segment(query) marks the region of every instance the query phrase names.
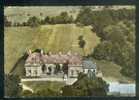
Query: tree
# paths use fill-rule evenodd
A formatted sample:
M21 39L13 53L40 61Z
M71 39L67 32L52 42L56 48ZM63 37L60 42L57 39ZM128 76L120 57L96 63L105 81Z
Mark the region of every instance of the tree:
M33 16L34 17L30 17L27 22L29 26L34 27L36 27L40 25L40 21L37 17Z
M92 23L92 11L90 7L82 7L78 15L77 14L76 22L82 23L84 25L91 25Z
M86 43L85 40L84 40L82 35L78 37L79 41L78 43L80 48L82 48L84 55L85 57L85 52L84 48Z
M85 74L81 72L80 74L79 72L78 79L78 80L83 79L81 78L85 77L87 76Z
M68 13L66 12L62 12L60 15L61 19L64 19L62 21L63 23L67 23L69 19Z
M40 16L43 16L43 13L41 11Z
M126 38L126 34L128 34L128 32L126 28L126 26L125 28L122 24L118 23L117 25L110 25L104 28L104 34L105 32L104 40L111 41L113 43L119 43L120 46L123 46L125 44Z
M44 20L45 25L46 23L50 23L50 17L48 16L46 16Z
M22 90L19 84L20 83L20 79L19 76L15 75L5 75L5 95L11 97L16 97L20 96L21 90Z
M68 23L69 22L70 23L74 23L74 19L72 15L70 16L69 17Z
M50 22L50 23L57 24L63 24L72 23L73 21L73 17L68 15L68 13L66 12L61 12L60 15L53 17L51 17Z
M113 48L113 44L112 43L107 41L103 41L101 44L97 45L94 49L93 55L92 55L95 59L102 60L113 60L112 49Z
M78 38L78 40L82 40L83 38L83 36L81 34Z
M7 16L4 16L4 25L7 26L11 26L12 23L8 20Z
M64 74L68 74L68 66L69 62L67 60L67 62L63 64L63 68L62 69L64 73Z
M122 61L120 65L122 65L121 73L126 76L131 78L134 79L136 78L136 74L135 71L136 73L135 60L135 47L133 45L129 44L127 44L125 48L123 48L121 59L123 59L120 61Z
M91 79L84 74L80 74L80 76L79 76L77 81L72 85L70 86L66 86L62 88L63 94L63 96L106 96L106 94L108 90L108 86L105 81L104 81L100 78Z

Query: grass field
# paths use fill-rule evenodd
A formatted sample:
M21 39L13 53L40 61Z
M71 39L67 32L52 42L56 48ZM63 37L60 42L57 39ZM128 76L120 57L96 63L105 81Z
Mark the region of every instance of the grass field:
M70 50L73 52L77 52L82 55L83 55L83 51L78 45L78 37L81 35L83 35L86 42L85 49L85 54L88 54L93 52L93 48L99 43L100 43L100 39L97 37L95 33L91 31L91 27L90 26L82 27L78 27L74 24L58 24L56 25L47 25L41 26L37 28L23 27L5 27L4 38L4 42L5 48L4 46L5 52L5 73L9 73L12 68L19 58L23 56L27 49L32 49L32 50L40 48L44 49L46 51L50 51L54 53L56 53L60 51L64 52L68 52Z
M99 71L100 70L102 73L104 78L109 81L114 82L114 81L125 82L125 83L129 82L133 82L135 81L131 79L122 75L120 72L121 66L118 65L112 62L107 61L103 60L97 60L93 59L93 61L95 61L97 65Z
M27 6L22 7L20 6L15 6L13 7L5 7L4 11L4 15L8 16L8 20L9 20L13 22L18 22L20 23L25 22L27 21L29 17L33 16L37 16L38 18L43 19L47 16L56 16L60 14L62 12L66 12L64 11L68 12L68 14L73 16L73 18L77 18L76 17L80 9L80 6L40 6L42 7L38 6L29 6L31 7ZM39 14L41 13L42 15Z
M56 82L44 81L40 81L36 82L35 80L35 82L31 81L32 82L24 82L22 83L28 86L33 89L33 91L45 90L49 89L57 91L60 91L61 87L65 86L65 83L61 82ZM45 87L45 88L44 89L44 87Z

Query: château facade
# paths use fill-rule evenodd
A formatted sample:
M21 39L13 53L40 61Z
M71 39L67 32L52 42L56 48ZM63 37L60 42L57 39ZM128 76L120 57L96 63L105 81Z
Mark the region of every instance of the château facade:
M60 52L57 54L53 54L50 52L46 54L45 54L42 49L40 52L32 52L30 49L28 52L28 56L25 62L25 69L26 77L58 77L63 77L64 79L71 78L77 78L78 74L81 72L83 72L87 74L89 72L91 72L95 74L97 71L96 64L89 60L84 60L81 56L76 53L72 54L74 53L69 52L65 54L64 54Z

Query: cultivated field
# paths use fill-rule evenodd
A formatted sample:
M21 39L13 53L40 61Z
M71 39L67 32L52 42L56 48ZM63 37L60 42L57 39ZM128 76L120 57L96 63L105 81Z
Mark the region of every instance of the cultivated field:
M18 60L19 58L23 56L27 49L29 49L29 48L33 50L39 48L44 49L47 53L47 51L51 51L52 53L56 53L60 51L64 52L68 52L70 49L72 52L76 52L82 55L83 55L83 51L80 47L79 49L78 41L78 37L81 35L83 35L86 42L85 49L85 53L86 55L92 53L95 46L100 43L100 41L99 37L97 37L95 33L91 31L91 27L89 26L83 27L79 27L74 24L59 24L55 25L46 25L35 28L25 27L5 27L5 38L4 36L5 42L5 48L4 46L5 52L5 73L9 73L12 68Z
M20 23L25 22L27 21L29 17L33 16L37 16L38 18L43 19L47 16L56 16L60 14L62 12L68 12L68 14L73 16L73 18L77 18L76 17L80 9L80 6L41 6L43 7L37 6L35 7L33 6L28 7L28 6L23 7L16 6L12 7L5 7L4 12L4 16L5 14L8 18L8 20L9 20L15 23L15 22L19 22ZM41 16L40 14L41 12Z

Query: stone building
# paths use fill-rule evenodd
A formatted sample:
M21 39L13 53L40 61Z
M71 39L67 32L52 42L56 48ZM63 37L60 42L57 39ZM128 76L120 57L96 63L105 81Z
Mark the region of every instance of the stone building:
M30 49L28 52L28 57L25 62L25 67L26 77L58 77L69 78L77 78L78 74L78 73L83 72L87 74L89 70L90 71L96 74L96 65L92 63L92 61L87 60L83 60L83 58L79 55L74 53L74 54L69 52L66 54L61 53L55 54L50 53L46 54L41 50L41 52L34 52L32 53Z

